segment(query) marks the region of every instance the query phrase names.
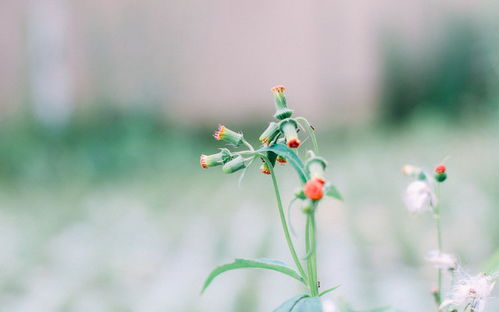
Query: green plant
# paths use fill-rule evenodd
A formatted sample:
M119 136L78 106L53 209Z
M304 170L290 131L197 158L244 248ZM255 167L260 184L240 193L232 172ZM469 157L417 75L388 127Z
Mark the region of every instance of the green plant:
M215 139L227 142L233 148L244 146L244 150L232 151L227 148L222 148L219 153L208 155L201 155L200 163L203 168L221 166L224 173L232 173L245 170L259 158L262 162L261 168L262 173L270 175L272 180L281 224L289 251L294 262L295 268L291 268L281 261L265 259L237 259L231 263L220 266L211 272L205 282L202 291L206 289L217 276L226 271L243 268L255 268L273 270L289 276L305 285L307 293L296 296L286 301L273 311L281 312L288 311L300 312L313 311L323 311L320 297L336 289L337 285L320 292L318 279L316 237L316 213L319 204L324 194L341 200L341 196L337 189L326 178L324 173L328 163L319 156L319 149L314 129L306 119L302 117L294 118L292 110L287 107L283 86L277 86L271 89L274 95L276 110L275 116L276 121L272 121L259 138L261 144L260 148L255 148L244 138L243 134L233 131L221 124L214 135ZM298 175L300 186L299 190L295 193L295 200L302 200L302 211L306 214L305 239L305 255L300 258L291 237L288 222L286 218L274 167L277 162L282 163L290 163ZM307 151L305 160L295 150L304 147L297 134L301 130L307 133L312 143L312 150Z
M414 214L421 213L427 211L432 212L435 222L435 231L436 235L437 249L430 252L426 259L430 263L434 265L437 270L437 288L432 291L437 311L456 312L460 311L465 312L480 312L484 311L487 300L495 284L493 275L485 273L480 273L474 276L467 274L463 268L458 262L456 256L452 254L443 252L443 242L441 222L440 185L447 180L447 169L445 165L441 164L435 167L433 176L426 173L421 169L407 164L403 169L403 173L413 179L406 190L404 199L408 209ZM444 273L450 274L451 280L450 291L445 292L443 287ZM495 262L492 258L488 268L489 272L495 268Z

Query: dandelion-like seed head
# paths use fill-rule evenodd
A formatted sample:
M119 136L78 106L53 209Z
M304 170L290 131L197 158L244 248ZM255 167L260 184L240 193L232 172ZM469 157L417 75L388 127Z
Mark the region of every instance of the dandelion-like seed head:
M436 196L433 190L430 185L425 181L417 180L410 183L405 192L404 197L404 201L408 209L412 213L419 213L432 210L436 203Z
M456 257L452 254L444 253L438 251L438 250L434 250L430 252L429 253L425 258L429 263L433 264L436 268L446 270L455 270L458 266L458 262Z
M453 288L450 297L442 303L441 307L452 306L457 307L468 306L471 311L479 312L483 312L485 308L486 302L495 285L495 283L490 275L483 274L479 274L475 276L468 276L457 283Z

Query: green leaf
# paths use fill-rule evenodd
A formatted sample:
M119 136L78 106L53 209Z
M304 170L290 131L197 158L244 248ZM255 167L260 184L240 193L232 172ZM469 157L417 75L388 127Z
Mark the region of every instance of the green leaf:
M323 312L322 305L321 301L319 297L305 297L297 302L290 312Z
M308 297L308 295L298 295L300 296L295 296L281 304L279 307L272 311L275 312L290 312L294 308L298 301L302 300L304 298Z
M304 164L295 152L284 144L275 144L270 146L259 149L258 152L272 151L273 152L286 158L292 165L296 171L302 183L306 183L309 179L308 173L306 172Z
M280 272L296 279L299 281L304 282L303 278L294 270L288 266L284 263L280 261L268 259L258 259L254 260L244 259L235 259L235 261L231 263L220 266L216 268L210 273L203 286L201 293L203 293L205 290L217 276L227 271L244 268L255 268L272 270Z
M343 198L338 190L334 185L330 184L329 183L326 187L326 195L327 195L331 197L335 198L339 200L343 200Z
M320 297L330 292L335 290L336 289L340 287L340 285L336 285L336 286L329 288L323 291L319 294L319 298Z
M484 272L488 274L491 274L496 272L499 271L499 250L497 250L489 259L486 263L484 267Z

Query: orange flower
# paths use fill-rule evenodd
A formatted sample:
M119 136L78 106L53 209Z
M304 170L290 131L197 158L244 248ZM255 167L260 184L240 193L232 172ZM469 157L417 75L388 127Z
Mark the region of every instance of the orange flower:
M304 188L304 192L306 196L312 200L320 200L323 196L323 183L321 180L317 179L311 179L305 184Z

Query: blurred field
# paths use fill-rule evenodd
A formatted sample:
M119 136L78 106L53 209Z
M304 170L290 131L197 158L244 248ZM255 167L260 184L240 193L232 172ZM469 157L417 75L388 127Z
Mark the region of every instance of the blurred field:
M151 114L136 112L130 114L111 111L94 115L81 116L68 126L57 131L27 120L2 124L0 150L1 170L0 207L0 300L3 311L266 311L299 292L298 285L272 272L230 272L219 278L203 296L198 295L203 281L213 267L237 257L270 257L290 262L280 229L269 177L261 175L255 166L238 189L238 175L226 176L216 169L204 170L198 164L198 154L214 152L219 144L210 138L210 129L184 127ZM407 182L400 174L401 165L411 163L431 168L448 155L449 180L443 187L445 250L458 253L460 261L476 273L499 245L497 177L499 148L498 128L495 118L457 123L426 117L415 118L404 126L318 127L319 143L330 166L329 175L344 195L345 201L326 200L319 213L319 273L323 287L342 285L331 297L353 303L359 309L390 305L409 312L430 311L433 307L429 288L436 272L421 260L434 247L432 220L430 216L410 217L402 205L401 196ZM289 167L277 168L286 203L297 184L296 177ZM292 221L298 231L304 226L301 212L296 206L292 211ZM249 125L248 136L256 137L258 125ZM499 302L493 298L489 311L499 308Z

